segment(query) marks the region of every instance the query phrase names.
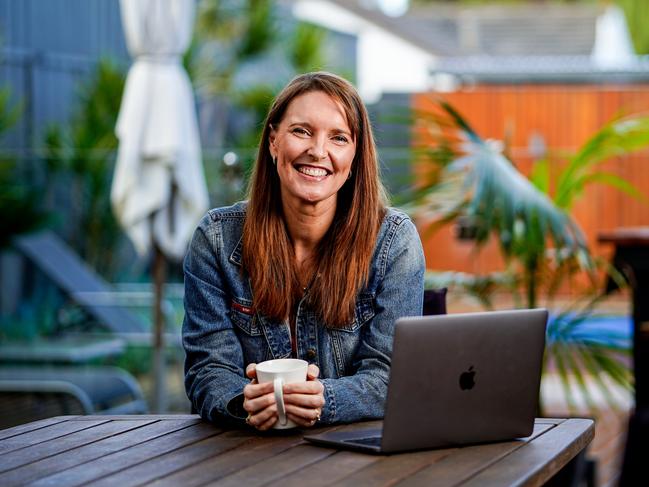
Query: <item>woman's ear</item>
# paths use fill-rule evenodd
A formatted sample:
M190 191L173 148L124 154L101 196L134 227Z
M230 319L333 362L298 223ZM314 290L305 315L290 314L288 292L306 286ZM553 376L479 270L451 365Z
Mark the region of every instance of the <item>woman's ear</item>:
M275 144L276 142L276 131L273 125L269 124L270 129L268 138L269 140L269 150L272 157L275 158L277 153Z

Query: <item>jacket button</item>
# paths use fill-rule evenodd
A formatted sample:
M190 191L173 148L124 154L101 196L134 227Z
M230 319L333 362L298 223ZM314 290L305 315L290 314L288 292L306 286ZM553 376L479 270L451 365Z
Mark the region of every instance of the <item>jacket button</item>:
M312 360L316 358L316 351L313 349L308 349L306 353L306 355L307 359Z

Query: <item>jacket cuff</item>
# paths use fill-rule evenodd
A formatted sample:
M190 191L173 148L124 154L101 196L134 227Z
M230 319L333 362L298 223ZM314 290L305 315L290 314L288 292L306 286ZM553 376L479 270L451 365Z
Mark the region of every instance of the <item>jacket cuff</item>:
M233 418L243 420L245 420L247 416L247 413L243 407L244 397L243 393L240 393L229 400L226 406L227 413Z
M333 389L329 383L329 380L320 380L324 387L324 395L325 403L322 409L320 423L328 424L336 422L336 403L335 394Z

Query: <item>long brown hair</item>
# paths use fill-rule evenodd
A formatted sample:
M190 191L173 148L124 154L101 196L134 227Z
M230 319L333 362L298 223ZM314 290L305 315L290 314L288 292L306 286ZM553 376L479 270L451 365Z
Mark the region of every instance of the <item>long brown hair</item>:
M356 142L356 153L352 163L352 175L338 192L336 213L330 228L321 241L317 250L317 277L312 280L308 295L309 308L319 314L328 326L342 326L353 320L356 295L367 283L373 250L385 210L386 198L380 179L375 145L367 111L354 87L344 79L326 72L314 72L297 76L276 97L266 118L257 157L248 191L249 201L243 231L243 264L250 277L256 310L269 317L281 320L290 316L302 296L297 264L291 240L285 225L281 200L280 181L269 150L270 126L278 126L292 100L308 92L322 91L342 104L348 125Z

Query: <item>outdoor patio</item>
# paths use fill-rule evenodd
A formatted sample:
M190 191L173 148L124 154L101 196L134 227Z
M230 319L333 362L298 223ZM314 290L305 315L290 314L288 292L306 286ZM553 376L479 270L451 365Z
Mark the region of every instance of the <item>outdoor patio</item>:
M416 225L425 257L425 290L446 289L447 314L544 307L549 310L540 404L542 418L529 442L541 442L567 427L575 444L552 453L576 455L589 439L589 423L561 423L562 418L594 418L594 437L585 455L594 461L597 487L615 486L619 482L630 411L644 405L648 362L633 363L634 332L649 311L639 290L649 285L646 263L649 236L649 38L643 20L649 13L645 0L582 1L288 0L247 0L239 2L156 0L0 0L0 297L0 429L65 415L94 418L105 413L113 418L98 430L115 428L140 444L121 415L134 414L147 426L172 435L186 427L198 435L180 444L181 458L196 458L190 445L246 443L236 432L199 427L195 417L183 416L177 426L164 416L193 413L185 388L182 340L185 254L194 229L206 211L245 199L269 105L283 86L300 73L324 69L353 83L369 112L382 178L392 205L405 211ZM52 421L52 443L29 450L39 463L69 431L75 449L83 443L81 419ZM352 480L399 474L399 467L343 455ZM337 459L290 440L277 441L320 469ZM444 476L441 456L407 456L408 476L420 468ZM531 483L558 471L543 457L536 471L521 476ZM218 464L243 453L235 447L229 454L201 459ZM462 454L453 458L479 479ZM179 479L196 475L184 467L174 473ZM0 478L11 470L0 455ZM267 452L269 443L250 443ZM6 461L21 463L17 452Z

